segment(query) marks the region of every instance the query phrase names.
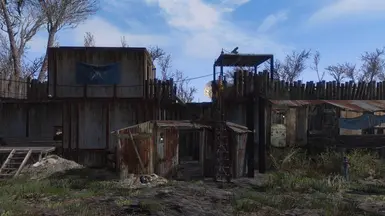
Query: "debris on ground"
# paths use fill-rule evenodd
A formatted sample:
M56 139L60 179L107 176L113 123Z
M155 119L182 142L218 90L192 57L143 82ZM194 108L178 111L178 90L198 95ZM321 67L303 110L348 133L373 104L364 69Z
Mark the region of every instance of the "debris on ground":
M48 155L40 160L40 161L25 167L22 172L22 176L23 175L31 176L32 179L39 179L48 177L52 175L53 174L62 172L73 169L78 169L83 168L83 166L73 161L69 160L67 160L56 155Z
M149 187L147 188L155 187L161 185L167 184L168 182L168 180L162 177L155 174L146 175L142 175L130 174L125 179L121 180L122 187L123 186L128 187L134 189L138 188L142 188Z

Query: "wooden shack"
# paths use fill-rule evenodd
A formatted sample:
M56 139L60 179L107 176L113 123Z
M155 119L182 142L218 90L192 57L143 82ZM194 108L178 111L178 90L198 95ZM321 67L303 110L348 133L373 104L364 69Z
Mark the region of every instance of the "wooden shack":
M115 153L111 138L110 131L151 120L173 116L165 111L161 103L172 99L175 92L172 81L155 81L156 75L151 57L146 48L96 47L58 47L49 49L48 93L51 99L57 101L62 101L62 119L63 143L62 147L64 156L85 165L98 167L105 166L107 159L106 155Z

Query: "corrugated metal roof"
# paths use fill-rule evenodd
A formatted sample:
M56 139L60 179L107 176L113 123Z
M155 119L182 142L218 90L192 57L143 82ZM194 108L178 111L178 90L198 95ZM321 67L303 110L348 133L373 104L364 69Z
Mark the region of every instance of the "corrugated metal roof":
M203 128L210 128L210 126L205 125L186 120L179 120L181 121L175 120L158 120L153 122L159 127L174 127L198 129Z
M334 100L328 100L324 102L338 107L339 107L343 109L355 111L362 111L360 112L366 111L373 112L380 111L384 111L385 109L385 101L383 100Z
M385 100L269 100L274 104L280 106L296 107L313 104L311 105L313 105L325 103L347 110L363 112L363 111L374 112L381 111L385 111Z
M307 105L310 103L306 100L270 100L270 102L271 102L275 105L281 106L296 107Z
M186 120L157 120L153 121L150 121L127 127L117 130L110 132L113 133L117 133L118 131L139 127L144 125L148 125L153 122L156 126L165 128L169 127L173 127L181 129L197 129L206 128L208 129L213 128L209 125L211 124L197 123L192 121ZM226 122L227 127L235 132L240 133L244 133L253 132L247 129L247 127L234 123L230 122Z
M230 122L226 122L227 127L228 127L235 132L240 133L244 133L253 132L251 131L246 127L235 123Z

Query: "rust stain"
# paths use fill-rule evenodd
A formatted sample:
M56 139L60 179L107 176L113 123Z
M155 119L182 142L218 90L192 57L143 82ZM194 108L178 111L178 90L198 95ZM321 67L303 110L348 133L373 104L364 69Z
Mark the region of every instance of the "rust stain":
M127 169L128 173L142 173L142 172L138 156L133 145L135 142L139 155L144 166L144 173L149 174L153 173L152 166L153 140L152 135L147 133L137 133L133 137L134 143L132 142L131 138L120 138L121 147L119 152L122 164L125 169ZM131 129L126 129L120 132L120 134L125 134L129 135Z
M297 107L309 105L325 104L324 103L328 104L344 109L353 111L357 111L361 112L366 111L372 112L383 111L385 110L385 100L269 100L275 105L282 106Z
M163 135L164 141L163 152L158 152L159 155L163 155L163 157L159 164L159 170L161 175L164 176L171 174L174 168L177 164L178 162L177 160L178 158L179 132L177 128L171 127L172 128L166 128L161 130L161 133L165 134Z

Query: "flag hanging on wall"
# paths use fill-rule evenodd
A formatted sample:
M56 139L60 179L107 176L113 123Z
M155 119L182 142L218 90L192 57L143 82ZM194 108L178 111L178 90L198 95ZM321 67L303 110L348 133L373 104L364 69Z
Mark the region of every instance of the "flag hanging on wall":
M121 69L120 63L116 63L100 66L93 65L80 62L79 61L76 65L76 82L77 84L88 85L110 85L119 84L120 81Z
M372 128L372 127L377 126L383 123L385 123L385 117L384 115L380 116L371 114L364 114L360 116L355 118L340 118L339 121L339 127L345 129L356 130Z

